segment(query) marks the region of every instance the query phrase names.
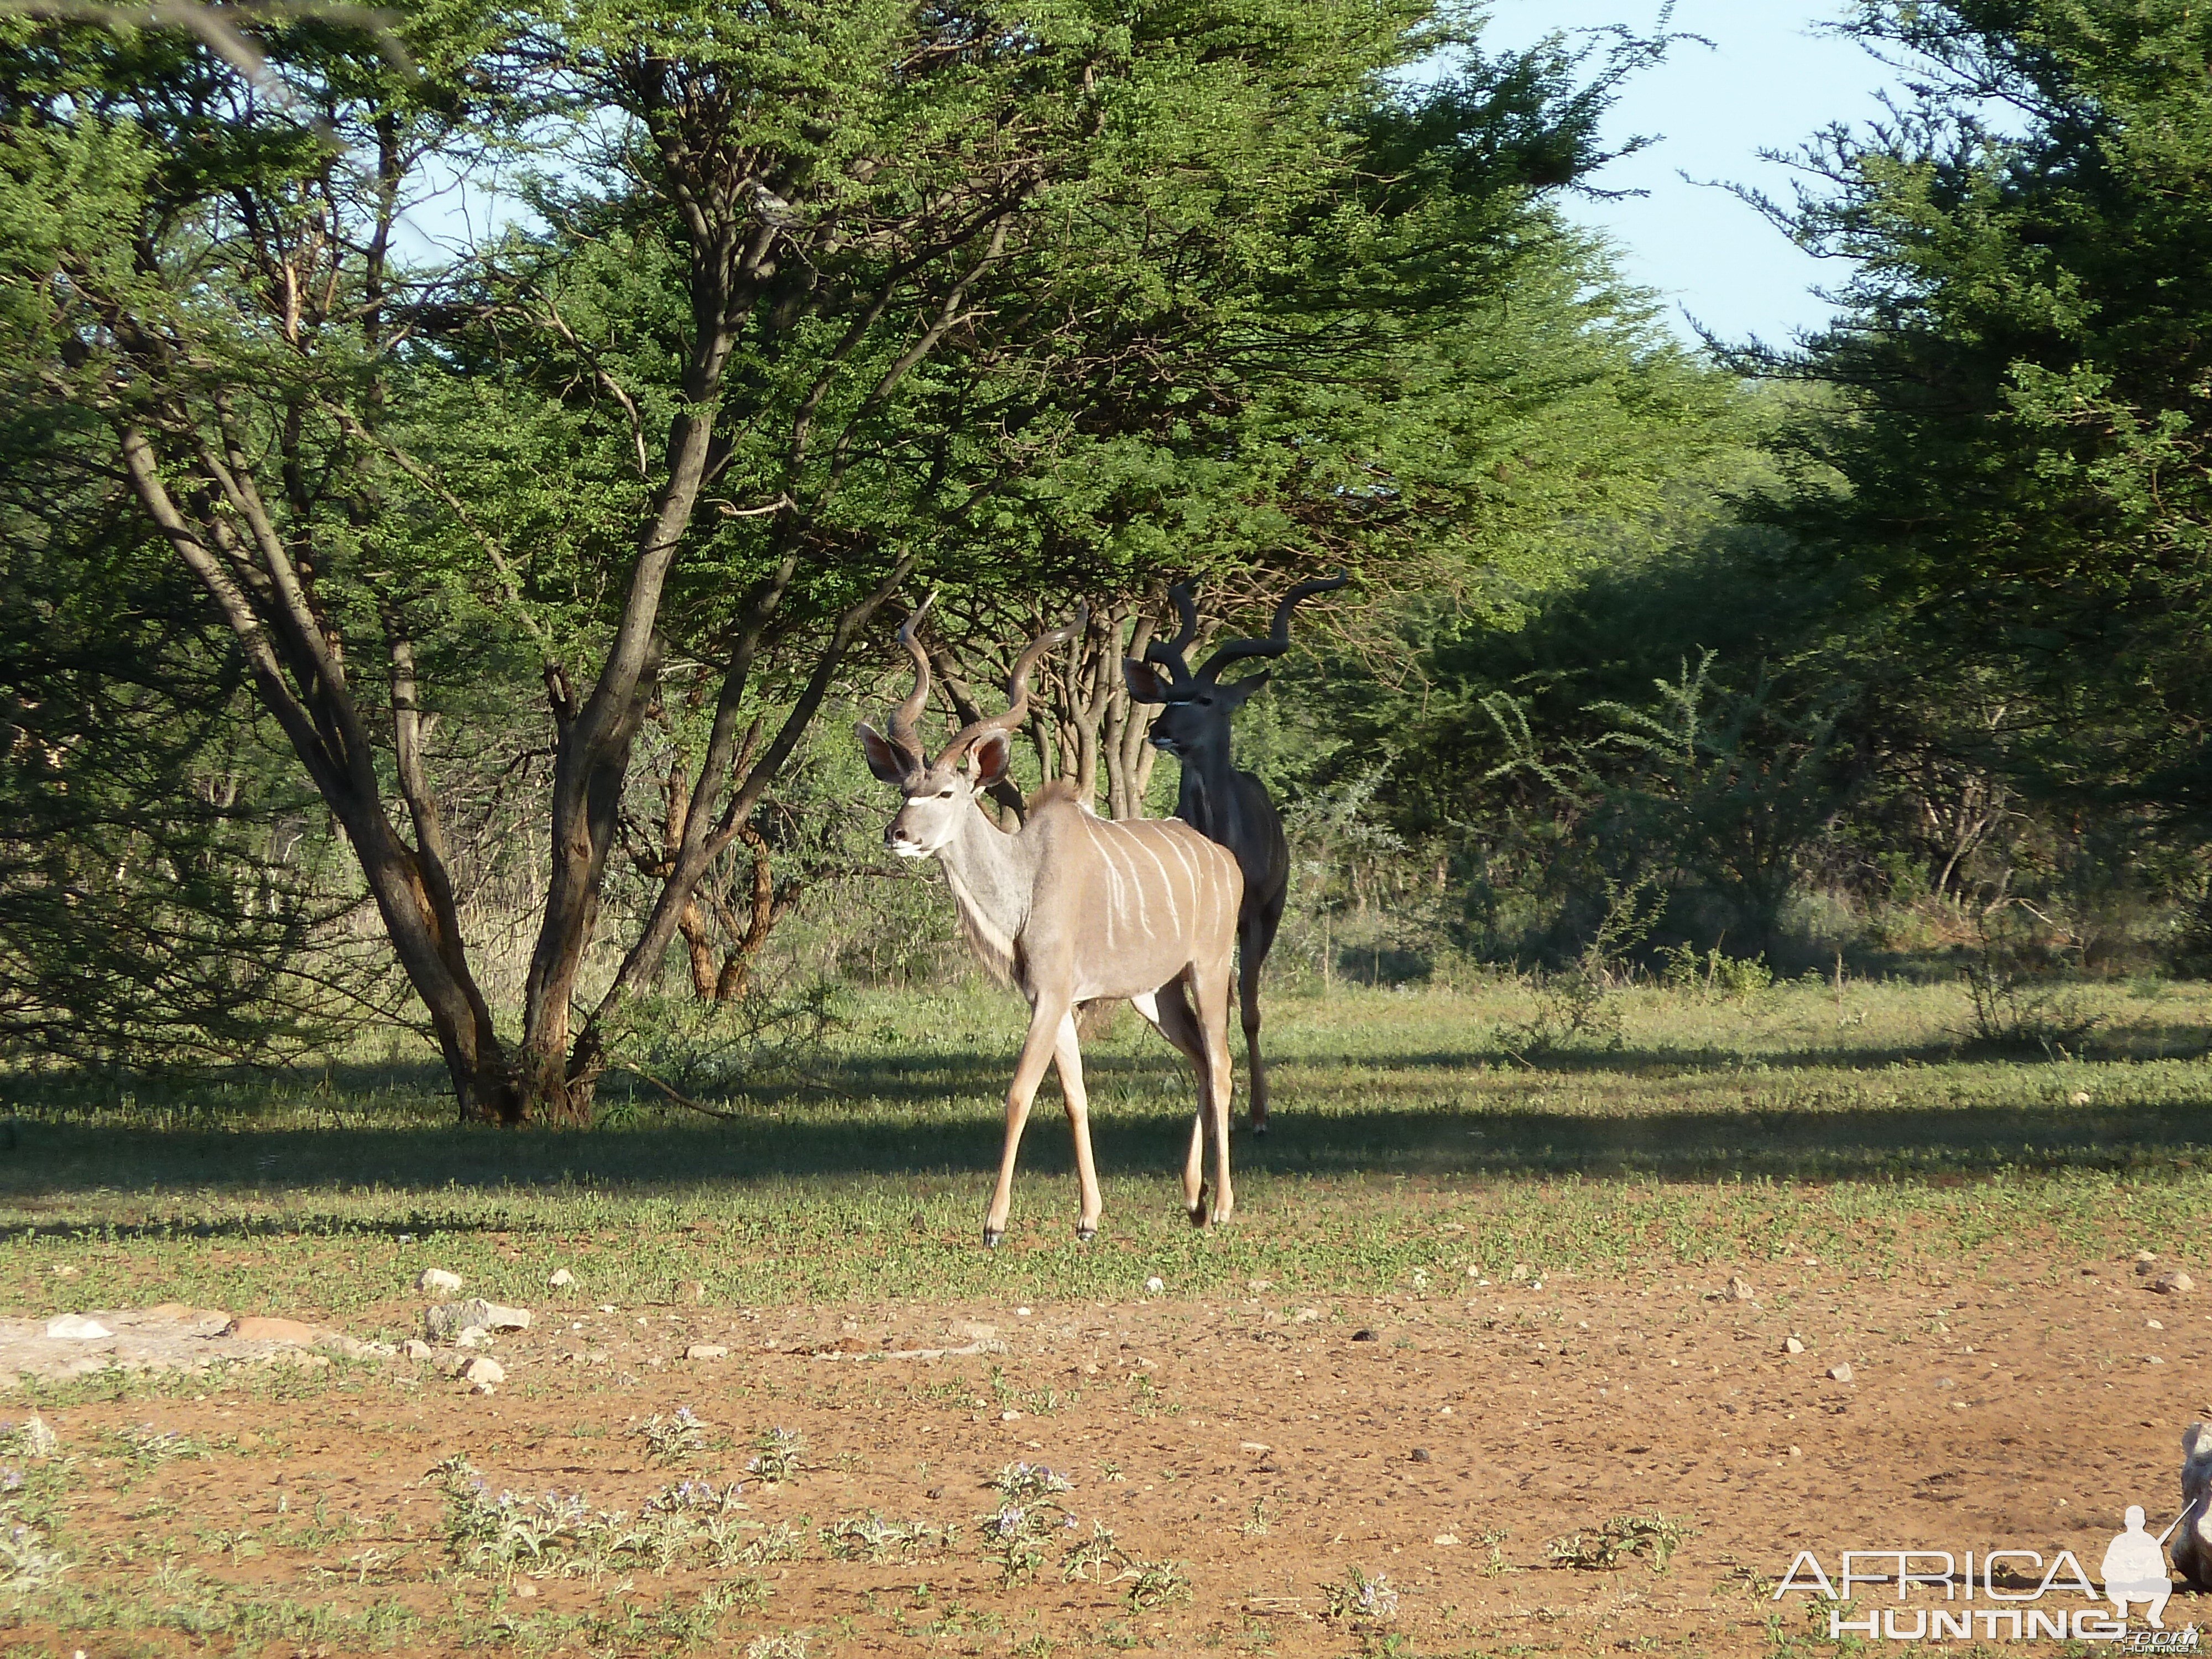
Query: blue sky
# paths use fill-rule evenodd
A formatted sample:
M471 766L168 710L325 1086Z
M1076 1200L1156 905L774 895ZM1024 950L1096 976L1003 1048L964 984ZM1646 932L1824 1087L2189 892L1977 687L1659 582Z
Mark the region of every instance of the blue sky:
M1844 271L1800 252L1751 208L1724 191L1683 179L1735 181L1787 198L1791 173L1758 157L1761 148L1790 149L1831 121L1863 122L1879 113L1878 94L1892 76L1857 44L1819 33L1819 25L1844 15L1845 0L1678 0L1671 27L1709 38L1713 47L1678 42L1665 62L1627 83L1610 118L1607 135L1656 134L1659 141L1608 169L1595 181L1607 190L1643 190L1647 195L1615 201L1570 200L1570 216L1608 234L1620 248L1626 274L1664 295L1677 330L1689 335L1688 315L1731 341L1757 334L1776 343L1826 320L1830 309L1812 295L1814 286L1837 286ZM1658 0L1495 0L1483 40L1492 48L1529 45L1555 29L1571 33L1617 23L1648 32L1658 16Z

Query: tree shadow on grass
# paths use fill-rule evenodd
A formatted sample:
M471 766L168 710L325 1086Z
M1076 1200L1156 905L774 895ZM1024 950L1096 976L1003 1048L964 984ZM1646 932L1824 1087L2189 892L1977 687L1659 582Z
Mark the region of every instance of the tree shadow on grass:
M12 1227L69 1232L71 1194L177 1194L215 1189L266 1203L265 1218L206 1223L220 1230L299 1231L302 1192L378 1188L389 1195L370 1231L455 1224L438 1193L611 1188L690 1193L747 1182L971 1182L996 1166L1001 1128L997 1106L1010 1056L968 1049L910 1057L865 1056L837 1070L836 1093L799 1089L736 1107L737 1121L710 1121L660 1109L649 1096L609 1099L612 1124L593 1132L497 1131L411 1121L360 1103L408 1092L391 1067L333 1070L327 1108L227 1113L145 1104L86 1119L66 1114L14 1121L14 1146L0 1157L0 1205ZM1234 1155L1243 1175L1344 1178L1407 1176L1471 1180L1562 1176L1705 1182L1724 1179L1962 1181L2012 1172L2114 1171L2164 1174L2212 1162L2212 1112L2199 1100L2102 1104L1674 1105L1644 1111L1562 1110L1503 1093L1492 1103L1443 1100L1428 1108L1376 1101L1375 1069L1442 1064L1427 1054L1297 1059L1268 1137L1237 1130ZM1172 1059L1107 1054L1092 1060L1093 1134L1103 1174L1131 1175L1179 1170L1191 1124L1188 1073ZM1025 1170L1066 1176L1073 1157L1055 1090L1041 1093L1023 1151ZM1614 1069L1649 1073L1652 1061L1614 1055ZM195 1224L163 1223L162 1231L191 1233ZM1732 1066L1701 1073L1725 1085ZM429 1206L410 1220L410 1196Z

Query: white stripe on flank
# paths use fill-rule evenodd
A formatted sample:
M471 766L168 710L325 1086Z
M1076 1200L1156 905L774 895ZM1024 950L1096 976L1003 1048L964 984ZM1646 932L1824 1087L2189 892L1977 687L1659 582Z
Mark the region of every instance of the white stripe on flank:
M1106 926L1107 943L1111 948L1125 916L1126 901L1123 878L1102 836L1095 825L1089 825L1091 830L1091 842L1099 855L1109 884Z
M1189 880L1192 893L1194 899L1201 890L1198 870L1182 846L1184 837L1163 830L1167 843L1174 852Z
M1168 876L1164 861L1141 840L1138 844L1152 860L1160 873L1164 898L1167 905L1170 917L1179 927L1181 920L1176 904L1172 884Z

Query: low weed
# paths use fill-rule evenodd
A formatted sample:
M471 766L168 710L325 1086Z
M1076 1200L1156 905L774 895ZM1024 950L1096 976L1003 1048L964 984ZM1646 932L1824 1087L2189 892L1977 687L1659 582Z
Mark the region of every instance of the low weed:
M781 1483L804 1471L807 1445L803 1433L775 1426L763 1431L754 1441L755 1454L748 1464L748 1472L764 1482Z
M1323 1586L1326 1616L1334 1621L1352 1623L1383 1623L1396 1618L1401 1601L1400 1593L1383 1572L1370 1576L1357 1565L1348 1566L1343 1577Z
M708 1427L686 1405L668 1414L654 1413L630 1432L646 1443L647 1462L666 1466L702 1456L708 1449Z
M1639 1555L1650 1559L1655 1573L1665 1573L1673 1553L1681 1542L1696 1534L1697 1528L1686 1520L1655 1511L1648 1515L1623 1514L1610 1518L1593 1532L1577 1532L1553 1540L1547 1545L1547 1559L1555 1565L1588 1571L1609 1571Z

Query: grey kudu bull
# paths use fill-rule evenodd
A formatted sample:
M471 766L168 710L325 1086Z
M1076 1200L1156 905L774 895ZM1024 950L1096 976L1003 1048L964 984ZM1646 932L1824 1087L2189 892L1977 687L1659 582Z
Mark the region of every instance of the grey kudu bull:
M1232 765L1231 717L1270 678L1266 672L1223 685L1218 676L1232 663L1248 659L1279 657L1288 649L1290 614L1304 599L1346 586L1348 578L1342 571L1333 578L1302 582L1291 589L1276 608L1269 636L1225 641L1194 674L1183 658L1198 629L1190 587L1180 583L1170 590L1182 627L1171 641L1148 645L1145 660L1124 659L1125 680L1136 701L1165 705L1149 733L1155 746L1180 758L1182 769L1176 817L1232 852L1243 874L1243 892L1238 919L1240 1013L1247 1045L1250 1119L1256 1133L1267 1131L1269 1098L1260 1043L1259 979L1281 921L1288 884L1289 854L1280 817L1259 781Z
M1018 658L1008 683L1009 708L962 728L932 761L916 735L930 684L929 659L914 635L927 602L902 624L898 637L915 665L915 688L879 733L864 722L857 732L872 772L905 798L884 836L894 854L939 860L969 943L988 969L1024 993L1032 1012L1007 1097L1002 1158L982 1236L994 1248L1006 1226L1019 1141L1047 1063L1056 1063L1072 1130L1079 1185L1079 1239L1092 1238L1102 1214L1073 1008L1088 999L1127 998L1193 1065L1200 1098L1183 1177L1184 1205L1194 1225L1227 1219L1234 1206L1228 1153L1231 1079L1227 1030L1231 965L1243 878L1233 856L1178 820L1101 821L1066 782L1047 783L1032 799L1019 829L1008 833L987 818L976 799L1006 775L1012 732L1026 716L1028 680L1040 656L1080 631L1088 614L1035 639ZM1214 1154L1210 1213L1202 1161L1209 1139Z

